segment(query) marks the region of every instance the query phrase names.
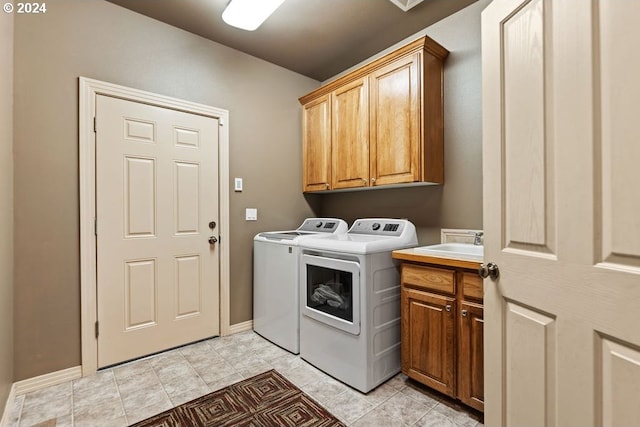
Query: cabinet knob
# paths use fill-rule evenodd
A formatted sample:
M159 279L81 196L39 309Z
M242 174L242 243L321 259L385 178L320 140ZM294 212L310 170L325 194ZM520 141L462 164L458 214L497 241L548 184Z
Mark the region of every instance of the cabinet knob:
M448 304L448 305L445 306L445 310L448 312L450 312L452 307L452 306Z
M462 310L461 313L463 317L466 317L467 315L467 310Z
M366 185L368 181L366 180L368 179L362 178L363 185L364 183Z
M326 185L326 186L327 191L330 187L329 183L324 184Z
M375 178L371 178L371 183L374 184L376 183L376 179Z

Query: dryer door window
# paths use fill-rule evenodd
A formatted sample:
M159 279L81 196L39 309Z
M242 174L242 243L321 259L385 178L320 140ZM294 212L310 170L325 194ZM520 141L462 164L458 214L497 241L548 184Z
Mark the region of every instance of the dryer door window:
M360 275L358 262L350 261L305 254L303 258L302 271L302 280L305 285L302 290L302 313L306 316L356 335L360 333L359 305L360 301L359 282Z

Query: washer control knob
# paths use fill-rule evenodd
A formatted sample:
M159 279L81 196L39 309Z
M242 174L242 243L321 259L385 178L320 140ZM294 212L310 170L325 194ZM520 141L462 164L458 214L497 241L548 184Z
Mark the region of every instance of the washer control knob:
M372 225L372 229L375 231L379 230L381 226L379 223L373 223Z
M315 225L316 228L320 228L323 224L322 221L317 221Z

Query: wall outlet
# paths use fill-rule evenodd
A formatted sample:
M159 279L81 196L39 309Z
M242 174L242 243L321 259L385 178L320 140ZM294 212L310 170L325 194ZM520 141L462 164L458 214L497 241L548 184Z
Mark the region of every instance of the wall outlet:
M245 215L246 222L247 221L257 221L257 208L246 208Z

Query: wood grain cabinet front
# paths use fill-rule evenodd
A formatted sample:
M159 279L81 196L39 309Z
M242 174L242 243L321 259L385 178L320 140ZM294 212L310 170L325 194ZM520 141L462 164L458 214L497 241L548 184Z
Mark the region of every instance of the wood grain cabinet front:
M329 95L325 95L310 102L303 107L303 163L305 166L303 169L303 191L319 191L331 189L331 104Z
M403 261L401 268L401 349L402 371L409 377L445 394L458 399L465 404L480 411L484 410L483 341L483 330L482 281L476 271L454 267Z
M300 98L303 110L303 191L308 192L422 182L438 184L444 182L443 133L443 63L449 52L429 37L425 36L341 77ZM323 102L328 102L330 111L328 124L311 114ZM318 185L309 176L331 177L329 189L325 183ZM326 146L330 146L331 162L326 163ZM317 171L324 166L325 172Z

